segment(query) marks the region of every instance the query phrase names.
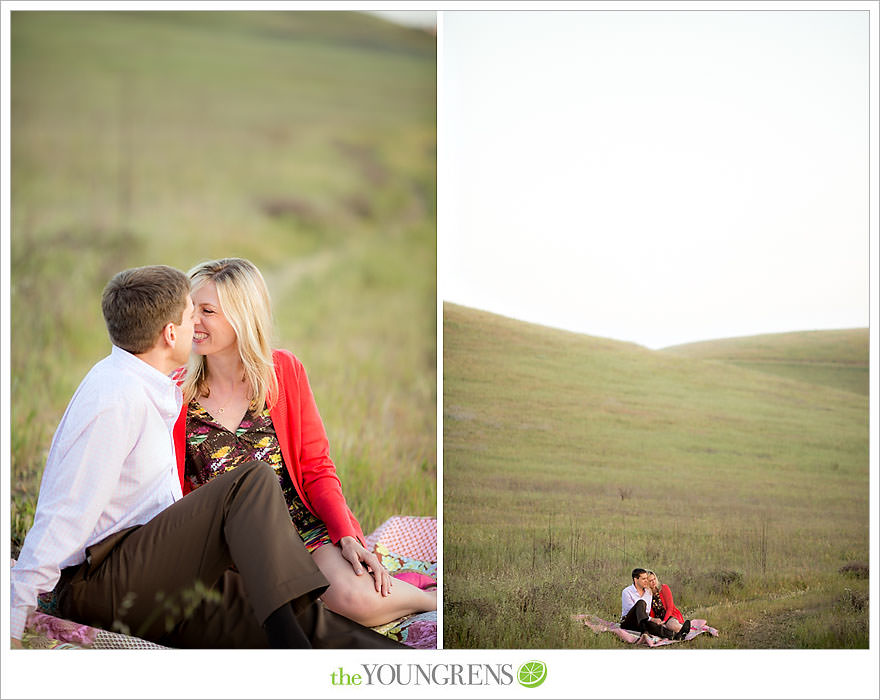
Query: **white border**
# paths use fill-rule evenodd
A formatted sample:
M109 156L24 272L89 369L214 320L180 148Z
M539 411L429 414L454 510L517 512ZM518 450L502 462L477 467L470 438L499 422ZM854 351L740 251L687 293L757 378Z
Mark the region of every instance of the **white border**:
M131 9L304 9L575 10L718 10L741 9L770 10L869 10L871 15L871 202L870 217L871 257L871 370L870 451L872 604L870 610L870 651L695 651L463 650L388 652L339 651L283 652L270 651L176 652L89 651L84 653L23 651L11 652L1 639L0 697L142 698L161 697L218 698L249 697L387 697L391 695L433 697L598 697L705 698L771 697L784 698L878 697L880 690L878 652L878 502L878 374L877 257L880 246L878 234L878 104L877 71L878 2L639 2L515 3L405 2L401 3L145 2L81 2L4 2L0 8L0 64L2 80L2 191L0 195L0 271L2 275L0 366L2 377L0 440L4 494L9 492L9 205L9 14L10 10ZM354 670L362 663L476 664L517 664L539 658L549 665L548 679L540 688L455 686L409 687L332 687L328 674L340 666ZM438 250L443 243L442 13L438 18ZM442 486L442 279L449 271L441 269L438 255L438 478ZM8 641L8 609L0 603L0 633ZM442 490L438 489L438 535L443 543ZM9 524L9 498L0 498L1 522ZM8 601L8 572L3 568L3 598ZM8 537L3 537L3 553L9 555Z
M436 266L436 280L437 300L436 304L437 370L437 494L438 579L437 642L438 649L444 649L443 624L444 617L443 604L444 579L443 568L444 561L443 548L443 466L444 462L443 435L443 308L439 285L442 278L440 250L441 243L440 233L443 229L440 204L442 193L440 178L444 162L443 147L445 135L440 117L440 106L442 102L442 86L443 68L441 58L440 39L442 35L443 17L441 12L437 15L437 70L436 77L437 137L436 164L437 170L436 223L437 227Z

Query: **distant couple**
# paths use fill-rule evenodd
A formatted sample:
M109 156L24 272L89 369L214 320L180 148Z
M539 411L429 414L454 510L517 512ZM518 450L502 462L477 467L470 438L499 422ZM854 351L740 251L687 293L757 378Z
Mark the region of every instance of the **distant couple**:
M675 606L670 588L665 584L661 585L655 573L641 568L637 568L632 571L633 584L622 590L621 628L664 638L678 640L685 639L691 628L691 620L685 620L683 615Z
M34 522L11 574L11 637L16 647L39 595L52 591L59 616L107 629L120 622L138 636L173 647L216 648L402 648L399 644L368 628L410 613L436 609L436 594L393 579L375 555L365 548L362 530L347 504L329 452L328 441L303 365L291 352L271 349L272 322L268 291L259 270L247 260L232 258L199 264L187 274L164 265L135 268L118 273L103 290L102 309L112 345L111 354L96 364L78 387L55 433L44 470ZM193 592L203 588L215 592L193 603Z

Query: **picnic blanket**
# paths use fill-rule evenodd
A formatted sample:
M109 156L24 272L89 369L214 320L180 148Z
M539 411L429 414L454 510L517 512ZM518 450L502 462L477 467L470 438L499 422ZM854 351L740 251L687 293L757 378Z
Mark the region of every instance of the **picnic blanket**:
M373 551L377 544L382 543L391 551L412 559L437 563L437 534L436 519L424 517L402 516L395 516L387 520L372 533L365 537L367 549Z
M692 619L690 631L683 640L673 640L623 629L618 622L609 622L595 615L583 614L572 615L573 620L581 622L595 632L610 632L626 643L635 644L643 644L650 647L663 646L688 641L705 632L713 636L718 636L718 630L707 625L705 619Z
M436 522L435 518L419 518L408 516L396 516L389 519L366 538L368 548L375 553L393 576L424 589L435 588L437 575ZM51 614L51 594L40 597L38 610L30 614L22 639L25 648L51 649L165 649L169 648L142 639L77 623ZM407 616L373 628L378 632L413 648L436 649L437 621L436 610Z
M436 588L437 572L437 519L408 516L395 516L387 520L365 539L368 548L376 554L392 576L423 589ZM437 617L436 610L404 617L373 629L412 648L437 649Z

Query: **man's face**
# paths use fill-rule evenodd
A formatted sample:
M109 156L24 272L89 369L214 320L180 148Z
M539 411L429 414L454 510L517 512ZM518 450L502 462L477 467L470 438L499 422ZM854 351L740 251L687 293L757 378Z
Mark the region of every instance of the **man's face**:
M176 338L173 354L173 359L180 366L186 364L192 347L192 343L194 328L194 306L190 295L187 295L186 306L183 313L182 319L180 324L175 324Z
M637 588L642 589L646 588L648 584L648 573L643 573L638 576L636 580L636 584Z

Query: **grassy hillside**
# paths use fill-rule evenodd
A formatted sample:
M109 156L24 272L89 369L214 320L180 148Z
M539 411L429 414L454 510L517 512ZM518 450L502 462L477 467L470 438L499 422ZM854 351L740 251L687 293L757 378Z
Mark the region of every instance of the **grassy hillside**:
M868 397L719 363L686 358L629 344L545 328L446 303L444 307L444 644L448 647L504 647L549 648L615 647L620 643L569 621L573 613L593 613L612 620L620 614L620 593L635 565L654 569L673 589L679 606L688 617L703 617L722 632L716 640L701 636L688 647L867 647L868 475Z
M865 328L838 330L797 332L715 340L669 347L664 350L680 356L704 360L716 360L801 381L858 393L867 397L869 390L869 330Z
M245 256L262 268L274 299L278 345L294 351L307 367L349 502L368 532L394 513L433 514L436 508L436 299L435 287L436 55L434 37L357 12L15 12L11 20L12 306L12 444L13 552L29 526L49 440L70 396L87 369L110 350L98 303L103 286L116 270L161 262L186 270L205 258Z

